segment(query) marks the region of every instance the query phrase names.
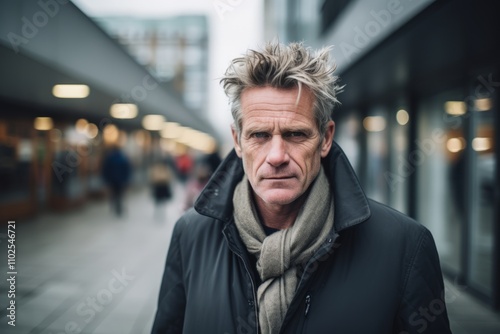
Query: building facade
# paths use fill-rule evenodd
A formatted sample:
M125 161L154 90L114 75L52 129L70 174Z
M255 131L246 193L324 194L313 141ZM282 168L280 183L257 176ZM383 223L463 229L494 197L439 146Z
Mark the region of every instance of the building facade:
M46 211L70 209L95 196L102 196L106 189L102 179L101 170L103 158L111 147L120 147L129 157L134 170L132 184L139 186L147 184L147 168L163 154L192 149L195 153L202 152L204 143L214 147L216 132L194 109L205 99L206 69L206 21L204 17L185 17L157 22L138 22L139 27L150 23L155 29L132 28L123 32L123 36L132 39L133 50L143 63L139 63L100 27L71 2L52 2L50 7L42 1L21 0L13 2L0 2L0 117L0 217L3 221L27 218ZM185 94L184 103L175 95L175 84ZM143 37L152 33L158 37L148 39ZM153 43L153 47L148 47L138 41ZM153 69L144 69L144 61ZM166 60L163 64L154 59Z
M136 59L138 63L144 66L162 83L172 88L187 107L194 111L200 116L206 118L207 114L205 109L208 98L208 42L209 42L207 17L202 15L186 15L180 16L168 17L160 19L146 19L127 17L95 17L94 19L110 36L116 40Z

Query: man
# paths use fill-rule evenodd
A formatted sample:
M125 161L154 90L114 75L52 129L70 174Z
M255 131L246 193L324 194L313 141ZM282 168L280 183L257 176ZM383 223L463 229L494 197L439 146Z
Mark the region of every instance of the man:
M117 144L112 146L103 159L102 174L103 179L109 188L111 193L111 205L117 216L122 216L123 212L123 198L128 183L131 177L132 171L131 163L125 154Z
M335 125L330 117L338 90L327 48L315 53L296 42L286 46L270 43L261 51L251 51L233 61L222 80L225 91L230 100L234 123L232 131L235 148L222 163L197 200L194 210L188 211L175 226L165 268L153 333L317 333L361 334L450 333L444 297L444 289L437 252L431 235L427 229L398 212L366 198L343 152L333 141Z

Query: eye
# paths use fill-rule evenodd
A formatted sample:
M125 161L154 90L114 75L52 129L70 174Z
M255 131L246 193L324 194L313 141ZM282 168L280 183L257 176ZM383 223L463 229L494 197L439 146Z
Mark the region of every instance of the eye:
M251 136L253 138L259 139L263 139L269 137L269 135L267 133L263 132L254 132L256 133L252 133Z
M291 131L293 132L289 132L285 134L285 137L298 138L304 137L306 136L305 133L298 131Z

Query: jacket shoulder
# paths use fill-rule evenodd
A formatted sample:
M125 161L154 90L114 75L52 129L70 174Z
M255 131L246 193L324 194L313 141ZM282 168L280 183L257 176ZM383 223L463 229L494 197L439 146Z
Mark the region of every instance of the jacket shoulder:
M199 214L194 208L190 208L179 218L175 225L174 230L174 234L181 238L183 243L191 241L195 241L200 238L205 238L210 235L214 234L221 234L223 222L219 221L216 219Z
M369 219L371 223L376 224L388 225L401 224L405 226L405 227L414 231L423 231L427 228L421 224L414 219L399 211L385 204L376 201L368 198L368 201L371 213L371 217Z
M193 208L191 207L181 216L176 224L179 224L191 228L210 228L218 220L211 217L206 216L199 213Z
M368 201L371 213L370 219L358 225L358 233L371 238L375 238L382 242L398 244L405 243L407 247L411 245L416 246L424 238L433 238L430 232L426 227L410 217L386 205L370 199Z

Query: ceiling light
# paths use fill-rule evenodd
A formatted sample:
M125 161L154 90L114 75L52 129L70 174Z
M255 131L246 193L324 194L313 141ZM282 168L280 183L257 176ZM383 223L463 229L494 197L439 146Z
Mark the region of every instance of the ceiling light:
M456 137L458 138L453 137L448 139L447 142L446 146L449 151L453 153L456 153L464 149L465 147L465 139L462 137Z
M50 130L53 128L53 122L52 118L48 117L36 117L34 123L34 128L37 130L43 131Z
M402 109L398 111L396 115L397 122L401 125L405 125L408 123L409 119L409 115L407 111Z
M487 137L477 137L472 140L472 148L477 152L482 152L490 150L492 147L491 139Z
M180 137L182 131L180 126L178 123L174 122L165 122L162 129L161 130L161 134L160 132L161 137L168 139L175 139Z
M132 119L136 117L138 113L138 109L137 105L133 104L125 103L119 103L111 105L110 109L110 113L112 117L119 119Z
M486 111L492 109L492 106L493 102L491 98L482 98L474 101L475 110L478 111Z
M143 127L147 130L154 131L158 131L162 129L164 125L165 119L166 118L162 115L158 115L150 114L152 115L147 115L143 117L142 123Z
M444 106L446 113L450 115L457 116L464 115L466 112L466 106L465 102L461 101L447 101Z
M379 132L384 130L386 126L386 121L384 117L380 116L367 116L369 117L365 117L363 121L363 125L366 130L370 132Z
M89 94L90 90L87 85L75 84L58 84L53 87L52 92L55 97L62 98L86 98Z

